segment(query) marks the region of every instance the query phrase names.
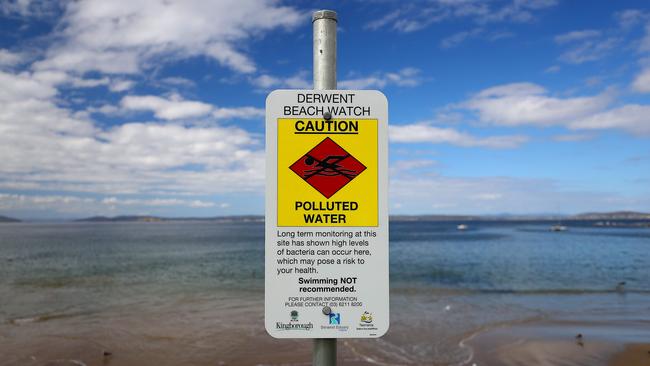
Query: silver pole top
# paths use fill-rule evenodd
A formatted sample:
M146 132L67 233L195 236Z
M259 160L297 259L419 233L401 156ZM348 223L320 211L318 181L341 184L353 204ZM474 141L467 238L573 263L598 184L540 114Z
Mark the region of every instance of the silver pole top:
M320 19L330 19L336 21L337 21L337 14L335 11L329 10L318 10L320 11L315 11L312 16L312 22L313 22Z

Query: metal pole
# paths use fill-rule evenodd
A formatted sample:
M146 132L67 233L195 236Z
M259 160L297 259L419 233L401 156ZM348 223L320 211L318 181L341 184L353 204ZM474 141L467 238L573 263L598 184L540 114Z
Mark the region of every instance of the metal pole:
M337 362L337 338L316 338L314 341L313 359L311 363L315 366L336 366Z
M313 81L315 90L327 90L336 89L337 85L336 66L336 38L337 16L336 12L329 10L320 10L313 13L312 21L313 27ZM336 366L337 352L337 338L319 338L314 340L313 359L313 366ZM332 116L327 116L328 120Z
M337 16L336 12L329 10L320 10L313 13L312 21L313 25L313 78L315 90L321 90L336 89L337 85L336 64L336 38Z

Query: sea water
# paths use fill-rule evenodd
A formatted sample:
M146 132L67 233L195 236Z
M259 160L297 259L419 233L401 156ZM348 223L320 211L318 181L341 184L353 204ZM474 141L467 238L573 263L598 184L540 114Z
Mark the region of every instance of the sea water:
M265 334L263 324L264 233L262 223L188 222L0 224L0 365L23 364L31 358L67 359L77 352L85 364L100 364L100 349L111 349L111 357L123 364L260 364L301 363L309 361L310 344L275 341ZM381 340L348 340L339 348L347 363L408 364L462 364L472 353L461 341L477 331L495 326L543 318L618 319L647 323L650 318L650 228L598 228L589 223L571 224L567 232L550 232L548 223L524 222L470 222L468 230L458 231L454 222L391 222L390 239L391 331Z

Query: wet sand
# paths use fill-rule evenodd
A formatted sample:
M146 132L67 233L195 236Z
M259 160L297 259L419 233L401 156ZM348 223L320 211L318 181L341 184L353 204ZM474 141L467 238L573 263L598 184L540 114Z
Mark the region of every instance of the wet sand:
M243 365L307 365L311 363L312 341L308 339L278 340L268 336L263 325L263 306L258 294L238 294L236 299L225 297L187 300L162 306L155 311L147 312L129 307L114 308L109 312L68 316L64 313L53 316L42 316L6 321L0 325L0 366L28 365L41 366L100 366L109 365L132 366L151 366L202 365L210 366ZM352 365L373 364L340 341L339 346L339 359L341 363Z
M26 323L15 325L0 335L0 365L69 365L84 366L119 365L154 365L167 366L183 364L220 366L231 365L310 365L312 340L276 340L267 335L264 330L254 324L258 318L246 323L239 319L231 319L244 328L219 328L216 323L212 332L191 333L186 316L151 324L147 318L138 320L133 318L114 319L108 324L80 320L80 324L66 324L67 331L61 335L59 320L37 323ZM555 324L528 324L500 327L485 331L465 341L463 345L473 350L473 356L469 362L454 365L502 365L507 366L526 365L650 366L650 344L629 344L603 339L595 335L587 324L580 326L585 331L581 344L571 332L571 327ZM339 363L347 365L452 365L431 360L427 363L407 357L387 359L381 357L380 349L389 345L390 339L401 335L395 333L386 340L339 340Z
M468 364L473 366L494 365L513 366L517 365L610 366L650 366L650 343L629 343L633 341L646 342L650 339L650 328L648 324L611 321L605 322L580 322L559 320L528 323L498 327L476 334L463 342L473 349L473 358Z
M638 366L643 365L645 366L650 365L650 343L643 344L628 344L622 352L618 353L611 358L609 362L609 366Z
M109 307L99 312L79 312L74 309L3 321L0 325L0 366L18 365L135 366L149 365L164 366L180 365L213 366L238 365L309 365L311 361L312 341L308 339L278 340L269 336L263 328L263 307L261 295L258 291L245 292L237 291L204 296L193 296ZM499 310L512 314L513 307L488 306L491 297L483 295L465 297L459 294L395 291L392 297L391 328L386 336L376 340L352 339L339 341L339 363L346 365L482 365L649 366L650 321L629 304L633 298L626 298L625 313L613 311L611 306L603 306L601 311L583 313L580 321L574 320L579 314L564 315L534 316L521 320L503 320L486 323L485 312L493 315ZM604 297L598 301L580 296L574 300L584 304L591 300L603 305ZM549 297L533 296L524 303L538 302ZM566 307L570 298L562 295L556 301ZM641 297L638 304L647 304L646 297ZM499 297L493 299L498 305L503 300ZM508 319L501 315L493 319ZM480 303L487 307L475 308Z

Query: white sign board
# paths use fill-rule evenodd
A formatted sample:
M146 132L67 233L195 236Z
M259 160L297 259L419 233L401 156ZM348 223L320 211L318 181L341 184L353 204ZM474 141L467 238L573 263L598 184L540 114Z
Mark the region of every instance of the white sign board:
M266 158L265 281L265 327L270 336L281 338L375 338L384 334L389 326L388 222L387 201L388 175L388 151L387 100L381 92L368 90L275 90L266 99Z

